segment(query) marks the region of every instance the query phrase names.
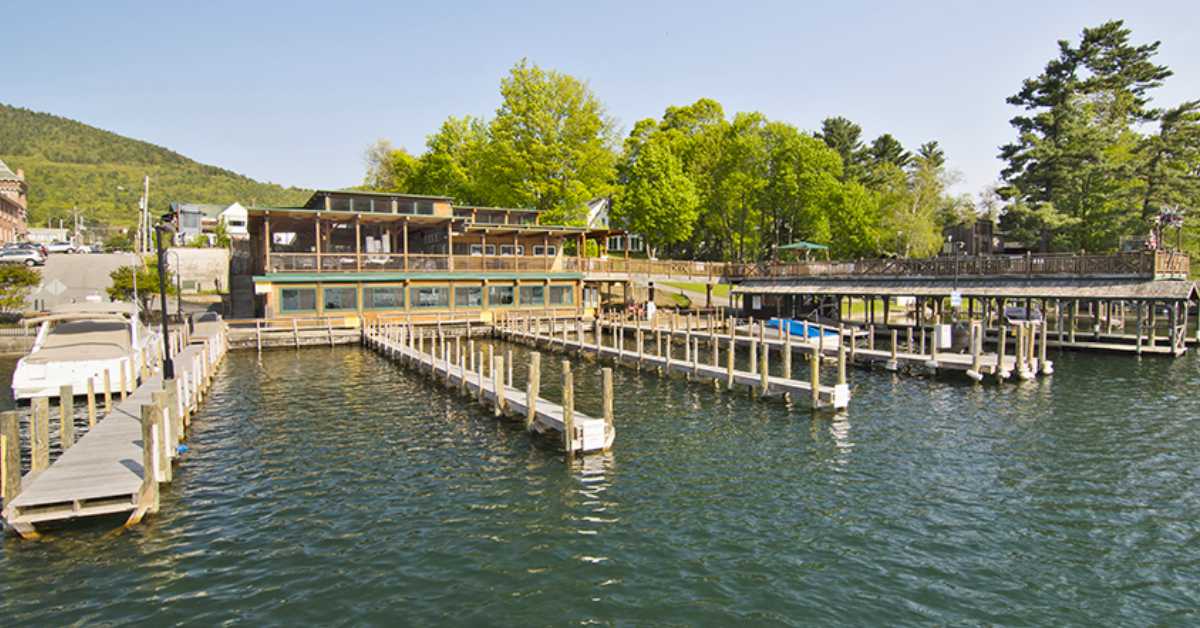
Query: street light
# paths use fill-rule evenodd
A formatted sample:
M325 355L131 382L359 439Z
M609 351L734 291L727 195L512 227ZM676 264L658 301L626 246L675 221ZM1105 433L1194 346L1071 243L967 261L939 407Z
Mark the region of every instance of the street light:
M182 291L181 280L182 264L179 251L171 248L168 253L174 254L176 262L175 272L177 288L177 315L180 323L182 324L183 320L182 307Z
M163 247L163 232L172 234L176 231L173 222L173 214L165 214L154 227L157 253L157 261L161 310L162 340L164 348L163 380L171 380L175 378L174 367L169 339L169 332L165 251Z

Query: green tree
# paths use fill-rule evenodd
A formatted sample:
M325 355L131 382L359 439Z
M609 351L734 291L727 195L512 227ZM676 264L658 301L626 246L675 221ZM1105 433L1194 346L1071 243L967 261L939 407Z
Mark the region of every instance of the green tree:
M1140 215L1151 204L1142 188L1155 178L1156 166L1145 164L1157 152L1136 132L1137 126L1160 119L1162 112L1149 107L1149 93L1172 74L1168 67L1152 63L1160 43L1132 45L1130 32L1121 21L1111 21L1094 28L1084 28L1078 46L1064 40L1059 42L1059 53L1038 76L1025 80L1020 91L1006 101L1024 111L1010 121L1019 137L1001 148L1000 157L1008 163L1001 174L1007 186L1001 191L1011 203L1001 222L1006 231L1040 235L1025 243L1040 242L1053 248L1100 250L1115 249L1121 235L1146 229ZM1144 175L1141 181L1136 175L1140 167Z
M893 135L886 133L874 139L868 151L873 165L877 166L889 164L902 168L907 167L912 161L913 157Z
M822 122L822 129L815 135L828 146L838 152L843 164L843 180L859 180L866 175L866 166L870 156L861 139L862 131L860 126L843 117L838 116L825 118Z
M40 272L27 266L15 264L0 264L0 311L8 312L21 311L24 307L25 301L33 287L37 286L41 280Z
M657 135L641 145L637 152L637 158L629 168L625 185L614 206L614 218L621 224L634 232L642 235L652 255L662 246L681 242L690 236L698 216L699 200L694 184L684 173L682 163L672 151L669 138L664 135Z
M217 248L230 248L231 244L231 237L228 230L228 227L224 220L218 220L214 229L214 243Z
M380 139L365 151L364 160L366 167L366 174L363 185L367 190L394 192L408 191L417 167L417 160L402 148L394 148L388 140Z
M159 296L159 278L157 269L151 258L147 258L144 263L137 266L121 266L110 273L111 284L107 289L108 296L115 301L133 302L136 282L136 293L139 306L143 312L149 311L151 302ZM176 293L174 285L168 280L166 288L168 294L172 295Z
M575 78L552 70L547 71L522 59L501 82L502 103L489 125L489 142L482 181L493 189L497 204L518 207L531 207L544 211L546 222L580 225L586 217L586 201L609 192L615 173L614 124L587 85Z
M128 233L117 230L112 230L105 238L103 243L105 250L111 252L118 251L123 252L132 250L134 245L131 237Z

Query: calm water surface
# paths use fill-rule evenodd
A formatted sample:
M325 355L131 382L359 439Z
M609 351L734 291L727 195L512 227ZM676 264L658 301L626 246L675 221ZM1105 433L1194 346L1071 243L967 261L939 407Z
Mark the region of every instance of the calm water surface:
M856 371L851 413L812 420L805 410L617 369L616 451L566 466L560 453L457 396L356 347L231 353L193 430L191 448L149 524L121 533L100 525L49 535L44 542L0 542L0 622L6 625L286 623L543 625L575 623L696 624L1195 624L1200 603L1199 361L1065 354L1051 380L996 387ZM575 361L580 410L599 409L597 365ZM558 356L547 356L544 391L557 399Z

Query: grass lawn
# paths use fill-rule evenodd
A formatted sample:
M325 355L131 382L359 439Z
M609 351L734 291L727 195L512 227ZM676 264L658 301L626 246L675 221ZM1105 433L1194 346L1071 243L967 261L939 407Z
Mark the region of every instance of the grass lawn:
M680 282L671 281L667 282L658 282L662 285L690 291L701 294L705 294L706 290L704 283L696 282ZM720 297L728 297L730 293L731 284L713 284L713 295Z

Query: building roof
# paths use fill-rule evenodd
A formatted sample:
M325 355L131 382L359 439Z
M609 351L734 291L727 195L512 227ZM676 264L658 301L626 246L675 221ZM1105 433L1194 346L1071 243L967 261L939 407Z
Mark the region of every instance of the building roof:
M215 220L219 218L224 212L238 203L234 202L229 204L213 204L191 203L171 203L172 210L178 212L197 213L201 214L206 218Z
M0 159L0 181L22 181L23 179L19 177Z

